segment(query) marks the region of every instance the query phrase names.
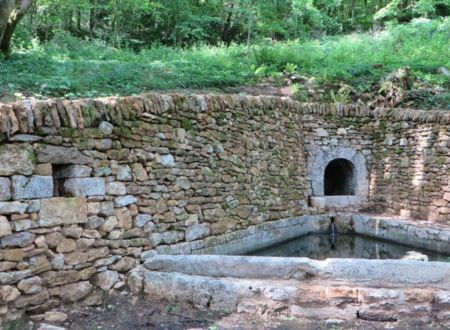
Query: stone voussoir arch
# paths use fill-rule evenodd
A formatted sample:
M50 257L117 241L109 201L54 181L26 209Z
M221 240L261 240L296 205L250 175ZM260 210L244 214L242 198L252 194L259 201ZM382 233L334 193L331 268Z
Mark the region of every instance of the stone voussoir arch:
M308 194L312 197L325 197L324 181L325 179L325 169L333 160L342 159L349 161L353 166L354 174L353 172L354 186L355 184L354 195L360 204L367 199L369 190L367 165L365 157L361 152L349 147L325 147L323 148L316 148L309 150L308 165Z

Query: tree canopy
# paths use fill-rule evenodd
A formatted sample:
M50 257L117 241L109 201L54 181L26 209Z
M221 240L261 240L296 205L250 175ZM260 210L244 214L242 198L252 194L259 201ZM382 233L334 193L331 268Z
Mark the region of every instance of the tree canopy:
M156 44L176 46L187 46L200 43L215 45L223 43L244 42L253 39L289 40L309 36L320 36L355 31L363 31L378 27L388 21L406 22L418 17L430 18L450 15L450 0L98 0L36 0L21 23L22 37L37 38L42 41L48 41L60 30L82 38L101 39L114 46L124 46L136 49ZM27 0L0 0L0 9L9 8L10 4L28 3L27 9L34 2Z

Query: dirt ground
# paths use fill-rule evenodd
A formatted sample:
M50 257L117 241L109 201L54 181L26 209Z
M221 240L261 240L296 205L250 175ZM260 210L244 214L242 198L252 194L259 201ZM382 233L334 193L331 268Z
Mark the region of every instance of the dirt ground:
M57 310L65 313L69 316L66 321L60 323L41 321L32 322L25 319L5 327L4 329L31 330L38 329L42 323L50 324L70 330L147 330L151 329L166 330L219 330L238 329L251 330L274 329L286 330L307 329L356 329L360 330L397 329L445 329L437 324L422 324L416 323L400 324L396 322L372 322L356 319L349 323L344 323L340 320L323 320L313 321L280 316L274 317L233 313L232 314L216 313L199 311L189 306L182 306L165 303L165 302L121 295L115 295L107 299L102 306L90 307L78 305L64 306Z

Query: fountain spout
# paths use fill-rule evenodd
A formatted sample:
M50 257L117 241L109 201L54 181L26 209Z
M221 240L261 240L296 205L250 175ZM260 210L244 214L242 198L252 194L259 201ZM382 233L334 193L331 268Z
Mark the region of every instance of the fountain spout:
M336 238L337 232L337 228L335 222L335 217L330 217L330 233L331 243L331 247L334 248L334 246Z

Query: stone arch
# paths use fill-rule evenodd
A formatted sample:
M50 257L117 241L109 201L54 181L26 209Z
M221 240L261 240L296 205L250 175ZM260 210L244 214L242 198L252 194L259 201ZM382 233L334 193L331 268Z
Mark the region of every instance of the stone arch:
M352 186L354 187L353 194L347 194L356 196L359 201L363 201L367 198L369 189L368 174L365 158L361 152L349 147L326 147L318 149L311 150L309 154L308 171L308 182L309 186L308 192L309 196L325 196L325 171L328 165L334 161L339 159L340 165L345 164L349 166L347 162L351 163L353 167L351 173ZM347 166L347 171L349 170Z

